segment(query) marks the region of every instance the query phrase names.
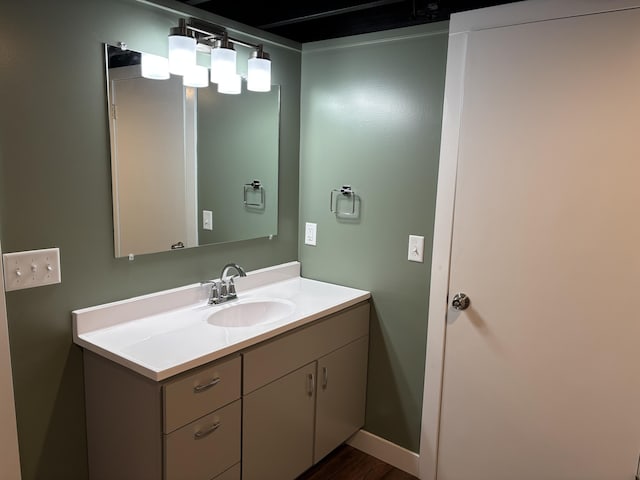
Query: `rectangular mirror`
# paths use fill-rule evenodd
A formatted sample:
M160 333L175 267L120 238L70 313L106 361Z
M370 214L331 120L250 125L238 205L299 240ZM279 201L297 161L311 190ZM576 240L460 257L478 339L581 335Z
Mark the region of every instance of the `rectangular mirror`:
M183 87L181 76L172 75L168 80L153 80L141 77L140 66L141 53L106 45L108 98L111 151L115 256L121 257L277 235L279 129L280 93L278 85L265 93L248 91L243 81L243 92L238 95L218 94L215 83L203 88Z

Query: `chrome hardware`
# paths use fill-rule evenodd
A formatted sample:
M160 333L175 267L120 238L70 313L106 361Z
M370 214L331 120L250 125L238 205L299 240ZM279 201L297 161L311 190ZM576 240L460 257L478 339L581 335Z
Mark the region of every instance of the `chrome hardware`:
M218 301L213 303L220 303L237 298L235 283L233 279L238 276L242 277L246 277L246 272L242 267L235 263L228 263L223 268L220 277L220 293ZM237 271L236 275L230 276L229 271L233 269Z
M210 284L211 288L208 300L208 305L218 304L237 298L237 294L234 279L236 277L246 277L246 272L242 267L234 263L228 263L223 268L220 276L220 280L209 280L201 283L204 285ZM236 275L230 276L229 273L231 269L236 269Z
M231 298L237 298L236 288L235 287L235 283L233 279L233 277L230 277L227 282L228 286L228 292L227 296Z
M332 189L330 192L330 212L341 218L356 219L359 217L359 208L360 198L352 188L351 185L343 185L338 189ZM340 209L341 198L345 200L346 203L350 204L350 208L343 210Z
M218 377L213 378L209 383L205 384L198 385L194 387L194 393L200 393L209 389L218 384L222 380Z
M239 276L242 277L246 277L246 273L244 269L242 267L235 263L227 263L223 268L220 277L221 280L225 280L229 275L229 271L234 268L237 272L237 274L233 276L235 277Z
M209 435L218 429L221 425L222 424L218 421L213 424L209 427L207 429L198 431L194 433L194 439L201 439Z
M454 309L461 311L467 309L471 303L469 298L466 294L462 293L457 293L453 298L451 305Z
M335 214L354 215L355 213L355 200L356 196L355 193L350 185L344 185L337 189L332 189L330 193L330 212ZM349 197L352 201L352 205L351 212L338 212L338 201L339 195L344 195L342 196ZM335 201L334 198L334 193L335 195Z
M218 284L214 282L211 288L208 304L214 304L219 302L220 298L218 286Z
M208 300L208 304L211 305L218 304L228 300L227 296L223 294L223 282L221 281L213 281L203 282L212 284L211 285ZM224 289L226 289L226 286L224 286Z
M243 202L246 208L247 207L264 209L265 205L265 192L264 188L259 180L255 179L250 183L244 184L243 189ZM252 202L248 201L249 192L257 192L258 190L260 193L260 198L259 202L256 201Z
M216 304L220 302L219 287L219 282L212 280L201 282L201 285L210 285L210 289L208 299L208 305Z
M314 373L311 373L309 374L308 375L308 386L307 391L309 397L313 396L315 385Z
M326 389L328 384L328 369L327 367L323 367L322 371L323 373L322 389Z

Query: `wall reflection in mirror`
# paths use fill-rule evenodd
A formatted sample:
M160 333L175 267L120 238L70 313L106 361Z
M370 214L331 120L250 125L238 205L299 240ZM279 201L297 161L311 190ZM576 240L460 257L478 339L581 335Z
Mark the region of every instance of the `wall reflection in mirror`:
M279 125L280 96L279 87L275 86L268 92L251 92L244 85L240 95L218 94L215 84L204 88L184 87L180 76L171 75L167 80L154 80L142 77L140 69L141 53L106 45L107 77L110 120L115 252L116 257L144 254L216 243L230 242L270 236L277 234Z

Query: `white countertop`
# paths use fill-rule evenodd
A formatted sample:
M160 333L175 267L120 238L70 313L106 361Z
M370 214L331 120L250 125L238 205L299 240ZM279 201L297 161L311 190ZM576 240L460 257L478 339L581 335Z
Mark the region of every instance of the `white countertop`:
M292 303L292 312L284 318L271 323L246 327L223 327L210 324L205 320L216 310L229 308L236 300L217 305L207 305L207 288L196 284L107 304L73 311L73 341L86 349L123 365L153 380L159 381L235 352L370 298L370 292L299 277L299 262L290 263L250 272L247 277L236 279L238 300L282 299Z

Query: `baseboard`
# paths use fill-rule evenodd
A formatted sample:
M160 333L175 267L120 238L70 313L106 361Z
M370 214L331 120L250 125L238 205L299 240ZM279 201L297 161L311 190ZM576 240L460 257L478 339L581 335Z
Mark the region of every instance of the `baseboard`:
M346 443L355 448L379 459L418 478L419 472L419 456L418 454L361 429L349 439Z

